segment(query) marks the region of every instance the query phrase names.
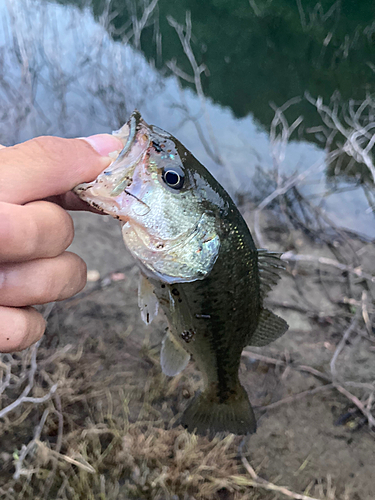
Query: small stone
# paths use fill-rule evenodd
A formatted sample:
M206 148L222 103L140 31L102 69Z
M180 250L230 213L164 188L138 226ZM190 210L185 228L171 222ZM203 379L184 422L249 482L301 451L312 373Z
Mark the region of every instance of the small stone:
M100 274L98 270L88 270L87 273L87 281L90 282L95 282L99 280L100 278Z
M110 275L112 281L118 281L125 280L126 277L124 273L112 273L111 276Z

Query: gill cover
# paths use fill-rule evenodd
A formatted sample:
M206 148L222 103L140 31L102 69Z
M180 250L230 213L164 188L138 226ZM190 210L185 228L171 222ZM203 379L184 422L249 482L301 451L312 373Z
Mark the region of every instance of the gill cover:
M125 223L122 228L124 242L134 257L139 260L145 273L158 278L167 283L189 282L205 278L211 271L219 254L220 240L216 233L213 219L204 213L193 231L189 234L180 236L175 240L154 243L143 230L136 225Z

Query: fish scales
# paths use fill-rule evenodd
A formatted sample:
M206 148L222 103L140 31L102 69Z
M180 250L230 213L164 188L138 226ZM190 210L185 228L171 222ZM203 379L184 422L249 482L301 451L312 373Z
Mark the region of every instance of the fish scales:
M218 222L223 239L218 258L207 279L190 283L173 285L172 290L177 290L179 299L172 310L168 305L163 308L171 324L178 325L177 332L183 332L190 329L195 333L192 341L186 343L179 334L179 340L185 349L191 354L205 378L205 386L210 388L210 403L224 405L236 396L239 385L238 374L242 350L251 340L251 335L256 329L260 309L259 278L256 249L247 227L241 218L240 222L234 221L238 217L237 209L232 208ZM189 412L183 419L183 423L189 428L204 432L207 424L189 417ZM255 419L249 406L246 414L248 418L245 422L249 432L255 431ZM229 423L225 421L223 425L210 423L217 431L226 431ZM242 425L237 425L235 421L230 423L232 431L243 433ZM156 296L159 295L161 288L155 283ZM233 256L234 250L237 255Z
M138 112L134 112L127 124L115 134L124 142L124 148L115 161L94 182L77 186L75 192L87 202L120 219L125 243L141 267L141 279L139 289L139 303L143 320L150 324L160 304L168 320L169 330L162 344L161 355L162 371L171 377L183 370L192 356L203 376L204 390L196 395L183 414L181 423L191 431L210 433L225 431L240 434L253 433L256 429L255 418L246 392L240 384L238 374L242 350L247 345L265 345L282 335L288 329L285 321L263 307L263 297L274 281L280 266L274 253L268 257L265 251L258 252L248 228L237 208L225 190L192 154L176 139L165 131L146 124Z

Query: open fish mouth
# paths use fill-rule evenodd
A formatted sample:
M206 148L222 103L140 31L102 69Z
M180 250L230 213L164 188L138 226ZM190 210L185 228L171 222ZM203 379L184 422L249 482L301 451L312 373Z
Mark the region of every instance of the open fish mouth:
M112 191L108 194L112 197L115 197L127 190L125 189L130 186L135 168L150 144L150 138L148 132L148 126L139 113L136 109L130 117L127 123L119 130L112 133L123 142L126 140L125 145L111 165L103 172L103 175L113 179L112 186ZM141 135L143 140L137 139L137 135ZM137 133L144 129L142 134Z
M123 163L130 151L136 139L137 132L139 129L141 124L145 124L147 128L147 126L143 120L139 112L136 109L129 118L128 122L124 125L118 130L112 132L112 136L113 135L123 142L124 146L117 156L111 164L103 173L105 175L113 175L123 167Z
M119 154L117 160L121 160L127 153L130 149L135 139L138 125L141 123L142 119L140 113L136 110L135 110L130 117L127 123L127 125L129 129L129 134L127 140L123 149ZM113 134L116 135L116 133Z
M123 142L124 146L122 150L118 153L114 160L93 182L87 183L83 183L75 187L74 191L91 204L90 195L104 199L112 199L115 206L118 204L116 198L123 193L136 199L144 208L144 213L150 212L150 207L133 193L128 190L133 181L133 177L135 169L140 161L141 161L151 142L149 126L142 118L139 112L135 110L130 117L127 123L117 131L112 133Z

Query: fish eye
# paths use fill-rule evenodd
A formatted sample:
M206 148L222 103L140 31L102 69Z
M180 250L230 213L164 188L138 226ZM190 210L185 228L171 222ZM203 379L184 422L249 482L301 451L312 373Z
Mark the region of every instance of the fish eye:
M185 175L184 174L180 168L175 167L175 168L164 169L162 175L163 181L170 187L174 189L179 190L183 187Z

